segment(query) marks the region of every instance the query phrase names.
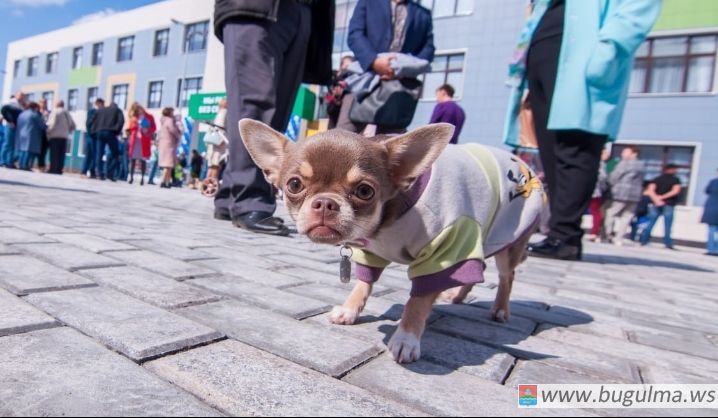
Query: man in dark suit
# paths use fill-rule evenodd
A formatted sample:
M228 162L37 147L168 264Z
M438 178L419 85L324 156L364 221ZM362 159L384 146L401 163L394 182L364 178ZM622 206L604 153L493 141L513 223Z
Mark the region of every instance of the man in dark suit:
M395 78L394 71L391 66L392 56L377 57L382 53L404 53L432 62L434 57L433 25L431 12L412 0L358 0L349 26L348 44L364 71L373 71L387 81ZM362 131L364 127L349 120L349 111L354 100L352 94L347 94L342 104L342 110L337 124L338 128L356 132ZM380 126L377 131L382 131Z
M215 219L231 220L235 226L253 232L284 236L289 235L289 230L280 219L273 216L276 206L274 191L249 155L241 139L238 126L239 119L248 118L264 122L279 132L285 132L300 83L329 84L332 76L331 61L334 25L334 0L215 0L215 34L224 43L225 75L228 108L226 126L229 143L229 162L224 174L221 187L215 199Z

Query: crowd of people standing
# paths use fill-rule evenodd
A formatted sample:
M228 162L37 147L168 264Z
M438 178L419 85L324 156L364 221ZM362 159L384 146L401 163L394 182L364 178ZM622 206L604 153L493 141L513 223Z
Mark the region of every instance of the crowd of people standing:
M139 168L140 185L144 185L149 161L151 168L147 184L154 184L158 168L162 170L161 188L181 186L185 179L186 164L181 166L180 147L184 129L173 108L163 109L159 127L156 123L154 116L138 103L132 103L127 115L114 103L108 105L99 97L86 115L84 139L84 159L80 172L89 179L108 180L115 182L119 180L133 184ZM66 110L63 101L57 101L53 109L49 111L46 101L31 102L23 92L18 92L2 108L0 155L0 165L7 168L63 175L68 144L77 127L71 112ZM193 164L203 166L201 155L197 154ZM46 164L48 152L50 165L48 170ZM198 177L207 170L200 170Z

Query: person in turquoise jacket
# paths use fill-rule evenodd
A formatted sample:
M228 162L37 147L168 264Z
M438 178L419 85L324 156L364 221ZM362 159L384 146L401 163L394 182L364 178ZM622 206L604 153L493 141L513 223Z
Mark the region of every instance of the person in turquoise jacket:
M601 153L606 143L617 137L627 97L634 54L649 33L660 13L661 0L533 0L526 26L522 32L509 72L512 90L504 134L506 144L519 148L523 145L519 139L527 137L520 130L519 116L522 109L531 108L536 138L548 185L551 210L550 231L546 240L529 247L529 255L579 261L582 256L582 237L581 220L596 184Z

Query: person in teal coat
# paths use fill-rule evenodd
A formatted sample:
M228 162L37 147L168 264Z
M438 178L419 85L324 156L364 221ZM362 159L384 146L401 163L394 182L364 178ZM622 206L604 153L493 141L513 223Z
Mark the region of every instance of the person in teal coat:
M596 184L601 153L606 143L617 138L627 97L634 54L649 33L660 13L661 0L532 0L531 14L521 35L509 72L512 90L504 134L504 143L518 148L522 147L519 116L525 104L532 111L536 138L548 185L551 211L550 231L546 240L529 247L529 255L579 261L582 256L582 235L581 222Z

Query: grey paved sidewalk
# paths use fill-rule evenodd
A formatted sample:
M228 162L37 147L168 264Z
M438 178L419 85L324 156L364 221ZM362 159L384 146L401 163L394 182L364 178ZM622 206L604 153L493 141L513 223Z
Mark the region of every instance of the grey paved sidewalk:
M504 326L491 322L488 313L498 278L490 266L486 285L476 288L465 306L436 306L423 343L423 360L407 367L394 364L384 346L394 331L410 284L399 266L388 269L358 326L340 327L329 324L326 313L345 298L352 287L338 282L338 250L312 244L302 237L274 238L244 233L211 218L212 202L193 192L0 170L0 415L362 415L563 415L555 411L528 411L516 409L518 383L715 383L718 378L718 261L695 250L667 251L658 247L642 248L588 245L585 263L531 260L520 268L514 292L512 321ZM616 414L616 410L577 411L588 416ZM682 415L685 411L640 411L654 415ZM718 411L703 411L697 415L716 416Z

